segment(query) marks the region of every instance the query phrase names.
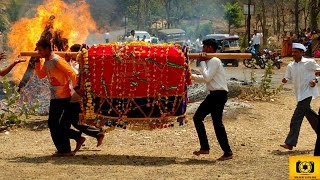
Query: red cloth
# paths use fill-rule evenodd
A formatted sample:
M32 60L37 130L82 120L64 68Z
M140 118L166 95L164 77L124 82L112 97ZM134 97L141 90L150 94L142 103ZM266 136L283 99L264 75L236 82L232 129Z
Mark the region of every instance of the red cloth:
M109 44L107 45L100 45L96 47L91 47L88 52L89 56L89 73L85 73L84 79L89 78L92 85L92 91L96 96L112 98L117 98L121 97L126 98L152 97L163 96L171 96L184 94L185 88L184 89L187 65L185 61L183 53L175 47L171 45L123 45Z
M320 49L316 49L318 50L315 50L314 55L315 58L320 58Z

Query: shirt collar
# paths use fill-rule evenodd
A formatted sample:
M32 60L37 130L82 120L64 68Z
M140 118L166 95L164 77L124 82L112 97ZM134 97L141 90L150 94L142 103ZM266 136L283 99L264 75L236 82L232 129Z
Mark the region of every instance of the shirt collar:
M295 60L294 63L298 64L302 62L302 63L307 61L307 59L303 57L302 57L300 62L297 63Z

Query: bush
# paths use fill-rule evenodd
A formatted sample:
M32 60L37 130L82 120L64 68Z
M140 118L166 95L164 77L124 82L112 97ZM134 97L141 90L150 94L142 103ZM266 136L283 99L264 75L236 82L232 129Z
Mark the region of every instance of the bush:
M241 93L239 97L239 98L251 101L258 100L265 101L269 101L283 89L283 84L278 87L274 89L271 86L272 78L273 70L272 72L273 67L272 64L268 63L267 62L265 71L263 76L262 77L261 82L257 83L256 79L255 74L253 71L251 74L251 82L246 84L250 84L249 86L245 86L241 88Z
M24 119L28 119L29 115L33 115L36 113L38 106L39 108L39 103L35 102L33 106L29 107L28 107L26 103L22 102L19 102L20 96L18 92L18 87L14 85L11 85L7 78L5 76L2 81L2 89L4 94L2 95L1 99L0 120L0 126L5 126L10 127L10 126L19 124L23 121L23 117Z

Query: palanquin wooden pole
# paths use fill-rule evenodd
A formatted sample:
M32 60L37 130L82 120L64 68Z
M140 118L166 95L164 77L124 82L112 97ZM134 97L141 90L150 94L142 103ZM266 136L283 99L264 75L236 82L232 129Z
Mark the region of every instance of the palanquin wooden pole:
M73 58L77 58L76 57L78 53L79 52L69 52L59 51L55 51L54 53L62 57L65 57L66 55ZM39 57L39 55L37 51L22 51L21 53L20 51L20 56L28 56L35 57Z
M249 59L252 57L251 53L207 53L206 56L208 58L216 57L222 59ZM66 52L56 51L54 53L62 57L64 57L67 55L73 58L75 58L76 57L78 53L76 52ZM36 52L38 51L24 51L19 54L22 56L28 56L35 57L39 57L39 54ZM200 53L192 53L188 54L189 59L196 59L202 57Z
M204 57L211 58L216 57L223 60L224 59L250 59L252 58L252 54L250 53L206 53L206 56ZM197 59L201 57L201 53L192 53L188 54L189 59Z

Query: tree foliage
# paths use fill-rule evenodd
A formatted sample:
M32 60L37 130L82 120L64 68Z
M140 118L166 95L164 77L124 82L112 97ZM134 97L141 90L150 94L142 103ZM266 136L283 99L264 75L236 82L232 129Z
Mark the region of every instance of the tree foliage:
M0 32L6 31L8 29L10 22L8 20L7 16L3 15L5 14L0 14Z
M237 3L230 3L228 2L224 7L224 11L225 11L224 15L224 19L228 22L229 32L230 34L230 30L231 26L239 27L240 26L243 19L242 10L239 4Z
M0 31L5 31L9 28L10 24L11 23L15 22L20 16L20 11L22 7L22 3L24 3L20 0L11 0L7 1L4 1L0 2L0 12L1 10L0 19Z

